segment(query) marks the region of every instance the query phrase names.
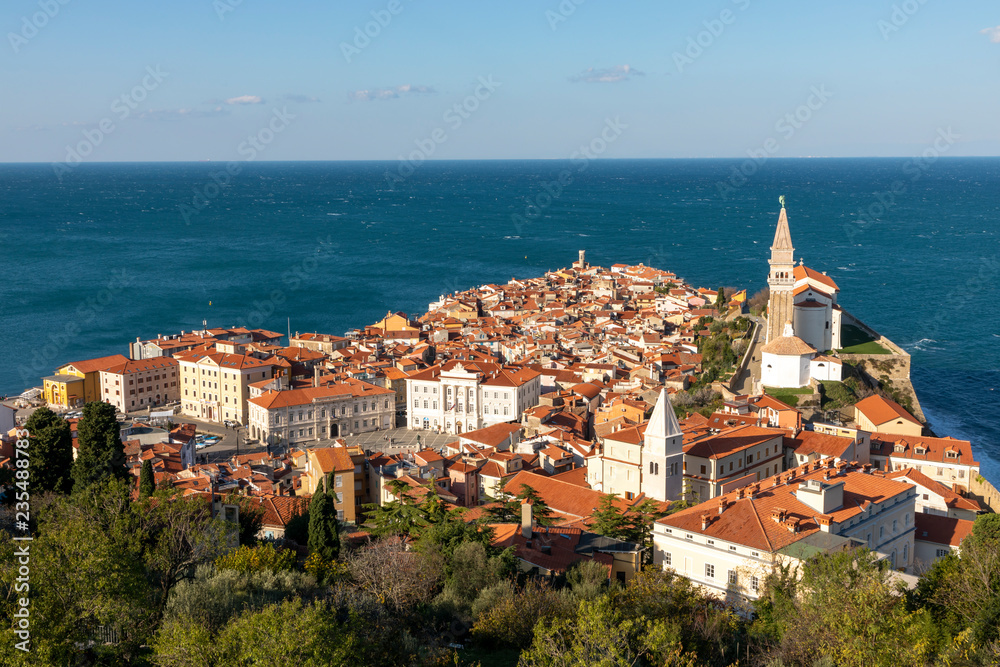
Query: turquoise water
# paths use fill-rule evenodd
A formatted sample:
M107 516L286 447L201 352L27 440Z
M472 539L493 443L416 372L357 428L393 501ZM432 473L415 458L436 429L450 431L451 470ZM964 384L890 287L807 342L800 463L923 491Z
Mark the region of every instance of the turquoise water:
M486 283L531 276L570 264L583 248L592 264L643 263L671 270L697 285L763 288L780 194L786 195L796 257L834 277L841 287L841 305L913 353L913 379L926 412L938 432L971 439L988 477L1000 481L1000 430L992 416L1000 398L1000 315L995 304L1000 273L1000 159L944 158L930 164L903 159L773 159L755 168L740 160L504 161L424 163L400 181L397 163L243 163L237 175L223 178L224 164L84 164L58 180L49 165L0 165L0 393L18 393L64 362L126 351L129 340L208 326L243 324L278 330L315 330L337 333L378 320L388 309L419 313L440 294ZM733 177L740 166L752 176Z

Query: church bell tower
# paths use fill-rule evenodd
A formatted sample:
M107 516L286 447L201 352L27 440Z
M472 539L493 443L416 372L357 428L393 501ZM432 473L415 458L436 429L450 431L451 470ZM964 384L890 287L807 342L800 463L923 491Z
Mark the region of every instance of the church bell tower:
M781 210L771 250L770 265L768 281L770 292L768 303L766 343L782 336L784 323L793 319L794 253L784 203L784 196L780 196Z

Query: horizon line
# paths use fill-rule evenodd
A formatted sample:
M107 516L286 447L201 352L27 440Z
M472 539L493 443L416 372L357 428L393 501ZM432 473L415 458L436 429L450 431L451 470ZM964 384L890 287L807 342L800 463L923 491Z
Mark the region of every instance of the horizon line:
M263 164L280 163L396 163L401 161L397 158L343 158L339 159L299 159L255 160L235 159L231 160L199 159L173 160L141 160L89 161L74 163L74 166L91 165L141 164L194 164L215 163L226 164L231 162L240 163L250 162ZM589 161L611 162L616 161L677 161L708 160L750 160L756 162L755 158L748 156L696 156L694 157L596 157ZM896 155L882 156L858 155L853 156L769 156L763 161L782 160L850 160L867 159L876 160L921 159L921 155ZM565 162L573 160L567 157L547 158L427 158L423 162L447 163L452 162L529 162L540 161ZM938 155L934 160L979 159L999 159L1000 155ZM50 165L67 164L63 161L0 161L0 166L33 165Z

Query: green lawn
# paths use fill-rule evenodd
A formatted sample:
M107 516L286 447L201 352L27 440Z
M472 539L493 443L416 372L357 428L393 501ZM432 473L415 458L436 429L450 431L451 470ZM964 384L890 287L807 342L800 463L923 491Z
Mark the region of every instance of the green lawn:
M764 387L765 393L793 407L797 405L799 396L812 394L813 390L807 387L803 388L774 388Z
M843 325L841 332L841 342L845 346L838 351L844 354L866 354L891 355L891 351L878 344L874 339L859 328L853 325Z

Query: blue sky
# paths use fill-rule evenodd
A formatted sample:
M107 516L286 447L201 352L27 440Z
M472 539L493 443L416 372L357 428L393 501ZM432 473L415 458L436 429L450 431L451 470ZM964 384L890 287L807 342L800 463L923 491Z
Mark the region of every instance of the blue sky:
M0 8L3 43L0 47L0 162L59 162L83 142L88 161L245 159L248 137L257 138L256 160L398 159L423 145L431 158L567 158L599 137L609 118L625 127L600 157L741 157L756 149L778 156L904 156L922 153L946 127L959 137L949 155L1000 155L1000 9L995 2L895 1L714 0L698 3L590 0L421 1L411 0L277 2L273 0L175 0L159 3L94 0L5 0ZM354 42L367 25L374 37ZM375 28L373 11L386 23Z

